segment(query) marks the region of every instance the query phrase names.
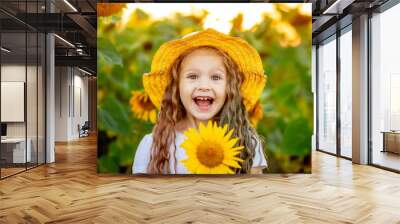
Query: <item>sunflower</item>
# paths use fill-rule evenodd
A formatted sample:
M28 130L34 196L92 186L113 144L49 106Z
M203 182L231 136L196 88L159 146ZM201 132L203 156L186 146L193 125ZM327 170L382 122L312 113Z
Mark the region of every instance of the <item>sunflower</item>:
M97 3L97 15L100 16L109 16L113 14L115 14L119 12L124 8L126 7L126 4L124 3Z
M156 108L150 100L149 96L147 94L137 91L132 91L132 96L130 100L131 110L135 116L139 119L146 121L151 121L149 122L155 123L157 114Z
M283 21L275 21L274 23L274 27L278 35L279 44L283 47L285 48L290 47L296 47L301 44L302 40L298 32L290 23Z
M199 131L190 127L184 134L188 138L180 145L185 150L188 158L181 161L189 171L195 174L232 174L236 173L231 168L241 168L238 162L243 162L241 158L236 157L244 147L243 146L235 147L234 146L240 138L234 138L230 139L234 129L231 130L225 135L228 128L228 124L223 127L218 127L215 121L213 125L210 120L206 126L201 123L200 122Z
M249 117L251 124L255 127L257 126L258 122L262 119L263 115L263 109L261 104L260 101L257 101L256 105L254 107L249 113Z

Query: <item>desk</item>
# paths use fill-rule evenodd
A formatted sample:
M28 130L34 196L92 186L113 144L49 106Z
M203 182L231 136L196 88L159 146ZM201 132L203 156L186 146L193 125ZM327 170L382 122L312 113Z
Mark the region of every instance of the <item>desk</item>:
M1 139L1 150L2 158L6 160L6 162L15 163L20 163L31 162L31 148L32 142L30 138L27 138L27 146L26 155L25 152L25 138L7 138L5 139ZM27 158L27 161L24 160ZM5 154L4 156L2 155ZM12 153L12 158L11 156Z
M383 134L383 151L381 152L390 152L400 154L400 132L397 132L391 131L389 132L382 132Z

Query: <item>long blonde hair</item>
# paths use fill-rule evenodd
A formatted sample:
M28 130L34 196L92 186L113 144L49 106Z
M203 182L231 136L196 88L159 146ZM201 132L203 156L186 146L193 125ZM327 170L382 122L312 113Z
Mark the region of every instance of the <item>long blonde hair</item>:
M213 47L198 47L185 52L176 60L171 69L171 79L165 91L161 104L159 116L153 130L153 143L151 149L151 158L148 167L148 173L157 174L162 174L166 168L167 173L171 173L169 161L170 157L169 148L172 144L174 147L174 155L175 157L176 146L175 137L176 139L175 127L178 121L186 117L186 111L180 99L179 86L179 76L181 64L184 58L193 51L202 48L213 50L222 57L224 66L226 67L227 75L226 100L221 110L213 119L221 126L228 124L229 128L234 128L235 130L232 135L241 138L237 144L244 146L244 150L240 153L240 158L244 160L241 169L236 169L235 173L250 173L257 144L263 144L262 138L257 134L256 130L252 127L248 118L248 114L244 105L240 90L240 87L243 80L243 75L239 70L237 66L229 56L225 52ZM175 172L176 170L176 157L175 159Z

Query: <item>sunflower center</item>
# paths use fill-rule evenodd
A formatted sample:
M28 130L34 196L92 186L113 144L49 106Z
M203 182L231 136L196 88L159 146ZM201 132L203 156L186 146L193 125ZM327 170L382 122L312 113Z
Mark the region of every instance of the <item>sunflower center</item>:
M208 143L203 143L198 146L197 155L198 160L204 165L210 168L212 168L221 164L224 158L224 154L223 150L219 144L210 144L210 142L206 142Z
M142 104L143 109L147 111L153 110L155 108L152 102L148 99L146 100L142 100L141 104Z

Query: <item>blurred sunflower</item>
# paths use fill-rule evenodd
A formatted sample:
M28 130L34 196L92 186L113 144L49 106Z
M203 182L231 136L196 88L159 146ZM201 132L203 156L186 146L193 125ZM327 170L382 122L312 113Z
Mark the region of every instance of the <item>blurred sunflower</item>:
M254 107L249 113L249 117L251 124L255 127L256 127L258 123L263 117L264 112L261 104L260 101L257 101L256 105Z
M296 47L301 44L302 40L301 37L295 28L289 23L285 21L274 21L273 26L276 31L278 35L277 39L282 47Z
M126 7L126 4L124 3L97 3L97 15L100 16L109 16L115 14L119 12L124 8Z
M181 161L190 172L196 174L232 174L236 173L230 168L241 168L239 162L243 162L241 158L236 157L244 147L243 146L235 147L234 146L240 138L230 139L234 129L230 130L225 136L228 126L218 127L215 121L213 125L210 120L206 126L201 123L198 130L191 128L183 134L188 138L180 145L185 150L188 158Z
M131 110L136 117L144 121L150 121L151 123L155 123L156 121L157 113L156 108L152 102L151 101L148 95L139 91L132 91L132 96L130 100Z

